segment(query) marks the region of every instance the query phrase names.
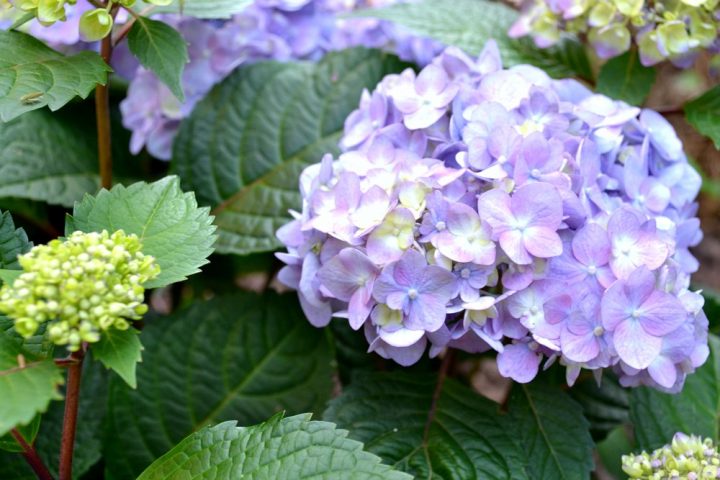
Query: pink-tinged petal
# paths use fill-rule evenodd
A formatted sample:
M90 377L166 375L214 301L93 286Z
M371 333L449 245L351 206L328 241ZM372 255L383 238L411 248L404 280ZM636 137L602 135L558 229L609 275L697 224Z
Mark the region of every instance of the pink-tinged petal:
M551 324L558 324L566 319L573 303L573 298L569 295L562 294L554 297L545 302L543 306L545 320Z
M523 240L523 234L515 229L510 231L506 231L500 235L499 240L500 246L510 259L514 262L521 265L528 265L532 263L532 258L526 249Z
M473 261L475 254L473 247L466 239L455 235L448 231L444 231L437 234L433 239L433 243L440 252L443 255L454 261L464 263Z
M513 221L514 217L510 207L511 203L510 196L505 192L498 189L494 189L480 195L478 202L478 212L483 222L487 222L493 229L493 238L497 238L502 233L510 229L509 223Z
M616 281L604 294L601 303L601 315L603 327L609 331L614 331L617 326L622 323L630 317L630 308L629 301L626 295L624 284L620 281Z
M470 207L464 204L457 203L459 204L452 204L449 209L446 220L448 230L453 234L459 236L467 236L473 234L481 229L481 223L478 214Z
M549 258L561 255L563 251L563 246L562 241L557 232L549 228L541 226L529 227L522 232L523 243L526 249L533 255L540 258Z
M662 347L662 338L651 335L647 333L639 322L632 320L628 320L619 323L613 333L613 339L615 348L619 356L625 363L634 368L641 369L647 368L659 355Z
M576 234L572 241L572 252L576 259L585 265L591 265L599 267L608 263L611 252L611 246L606 231L598 225L590 223L586 225L580 230Z
M673 295L661 291L655 290L638 310L638 320L641 324L646 332L652 335L659 336L663 336L668 334L678 328L687 318L687 313L681 302Z
M446 87L449 81L449 79L446 73L442 68L432 64L431 64L422 69L415 81L415 88L418 94L429 97L435 96L442 92Z
M518 221L525 222L529 226L543 226L555 230L560 226L563 217L562 204L562 200L555 186L545 183L537 182L527 184L520 187L515 191L512 197L511 204L512 212Z
M387 332L382 329L378 331L380 338L388 344L395 347L407 347L414 344L418 341L425 335L425 331L421 330L412 330L405 328L404 328L391 332Z
M442 267L432 265L425 268L419 285L419 290L425 295L430 295L436 297L441 301L446 302L450 300L457 290L457 280L454 274Z
M666 260L670 252L667 243L661 240L654 235L642 235L634 248L637 260L652 270L659 268Z
M358 250L350 248L346 248L341 251L334 257L320 268L317 274L319 279L323 286L337 298L347 302L357 289L376 277L379 272L377 268L368 257Z
M638 308L648 299L655 289L655 275L647 268L643 266L634 270L628 277L624 283L625 287L625 294L627 298L627 306L631 308Z
M623 235L632 238L639 234L641 224L643 219L633 210L625 208L620 208L613 213L608 222L608 226L607 230L609 235L614 238L617 235Z
M372 186L366 193L362 195L359 206L350 216L352 224L359 229L363 230L377 226L383 221L390 208L390 198L385 190L377 186Z
M406 114L403 121L406 127L411 130L417 130L430 127L446 114L446 108L436 108L429 106L421 106L418 110L410 114Z
M528 348L527 344L523 343L519 343L505 346L502 352L497 355L497 363L498 369L501 375L507 378L511 378L520 383L527 383L534 379L537 374L541 360L541 356Z
M362 326L369 316L374 304L372 301L371 291L369 288L363 287L364 288L357 289L350 299L348 307L348 318L350 326L355 330L357 330Z
M600 351L600 347L596 337L592 334L578 335L573 334L566 329L561 332L561 342L563 355L572 361L581 363L590 361L597 357Z
M648 368L648 372L653 380L663 387L670 388L674 385L677 379L677 368L670 359L664 356L658 356L650 365Z

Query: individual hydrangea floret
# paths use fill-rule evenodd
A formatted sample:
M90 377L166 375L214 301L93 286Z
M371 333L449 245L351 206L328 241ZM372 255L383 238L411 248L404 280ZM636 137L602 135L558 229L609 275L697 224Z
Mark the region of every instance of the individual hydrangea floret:
M649 385L669 392L681 389L686 376L705 361L709 353L702 295L689 289L691 275L699 266L689 250L703 238L696 215L700 176L690 167L676 133L661 115L595 94L574 80L552 80L538 68L522 65L503 70L496 44L491 42L476 60L450 47L418 73L410 69L384 78L373 92L363 92L359 108L346 119L343 153L335 160L329 154L301 174L302 210L277 234L288 250L278 256L286 263L278 279L297 290L302 307L313 326L326 326L333 316L348 319L351 328L364 330L370 350L406 366L417 361L429 347L431 357L451 347L471 352L497 351L499 373L525 383L555 361L566 367L570 385L584 368L598 375L612 367L624 386Z
M0 291L0 311L13 319L16 331L26 338L35 334L41 325L47 324L46 333L53 344L66 345L70 351L77 351L83 342L98 342L103 331L113 328L123 330L130 326L130 321L140 319L148 308L144 301L144 283L156 277L161 271L154 258L141 252L141 242L135 234L127 235L121 229L111 234L104 230L100 233L73 232L66 240L54 240L47 244L35 247L18 259L23 271L12 284L5 284Z
M668 59L679 66L686 67L692 64L698 53L703 50L718 53L718 30L720 19L717 0L665 0L661 1L625 0L600 0L596 1L578 0L527 0L520 17L510 30L510 35L515 37L531 35L537 45L542 48L550 46L561 40L563 34L568 33L585 35L601 58L610 58L628 51L634 42L639 50L641 63L649 66Z
M650 453L644 451L640 454L623 455L622 460L622 469L632 480L662 480L666 479L699 480L714 480L720 478L720 454L716 446L710 438L704 439L698 436L681 433L675 433L671 443Z

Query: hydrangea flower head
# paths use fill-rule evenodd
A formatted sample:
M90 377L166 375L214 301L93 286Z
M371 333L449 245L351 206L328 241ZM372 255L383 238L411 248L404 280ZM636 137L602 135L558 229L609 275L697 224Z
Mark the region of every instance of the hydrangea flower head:
M702 239L694 201L700 186L698 174L690 167L672 127L660 115L594 94L573 80L553 80L535 67L519 66L503 70L496 45L491 41L476 60L450 47L417 74L411 70L385 77L373 92L363 93L358 110L348 116L338 159L327 156L301 174L302 211L292 213L295 219L277 233L289 251L278 255L287 265L278 276L283 283L298 290L301 305L312 324L324 327L333 316L348 319L352 329L363 329L371 351L404 365L416 362L429 347L430 356L452 347L470 352L497 351L499 372L520 382L529 382L543 366L556 362L566 367L570 385L582 370L614 369L623 385L649 385L669 392L681 389L686 376L708 358L707 321L702 311L703 297L689 289L690 276L699 266L688 250ZM634 9L634 2L619 3L617 8Z
M680 433L675 433L671 443L650 453L644 452L640 454L623 455L622 460L622 469L631 479L642 480L677 479L698 480L714 480L720 477L720 454L716 446L711 439Z
M581 0L558 1L554 0L527 0L521 16L511 28L509 34L514 37L531 35L537 45L542 48L548 47L558 42L564 33L585 34L600 58L610 58L628 51L634 41L639 50L641 63L648 66L668 59L680 67L688 67L703 48L717 53L717 35L720 18L717 11L717 0L689 0L648 2L641 0L600 0L592 2Z
M51 341L58 345L66 345L70 351L77 351L83 342L97 342L102 332L111 328L128 329L131 320L140 319L148 308L144 301L144 283L156 277L161 270L153 257L142 254L140 241L136 235L127 235L121 229L111 234L106 231L99 233L74 232L65 240L54 240L47 244L34 247L30 252L18 258L23 271L12 284L6 283L0 290L0 311L13 319L18 333L25 337L33 336L41 324L47 323L47 333Z

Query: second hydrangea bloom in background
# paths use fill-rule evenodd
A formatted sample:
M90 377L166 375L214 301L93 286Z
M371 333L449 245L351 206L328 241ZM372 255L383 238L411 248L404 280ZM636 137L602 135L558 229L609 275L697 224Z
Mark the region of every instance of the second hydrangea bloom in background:
M417 74L411 70L386 77L373 92L364 92L360 106L345 122L344 153L335 160L328 156L304 172L299 183L304 207L277 235L288 248L280 280L298 290L302 306L313 325L326 325L332 316L347 317L353 329L363 328L371 349L406 366L417 361L429 345L431 356L451 347L473 352L497 350L500 373L523 383L532 380L541 366L558 361L567 367L568 382L572 384L583 367L597 373L612 366L625 386L644 384L673 392L681 389L686 375L704 362L709 352L702 296L689 290L690 275L699 265L687 249L702 239L694 201L700 186L700 177L689 165L674 130L659 114L596 95L574 80L553 80L536 68L523 65L504 70L494 42L475 61L456 49L448 49Z

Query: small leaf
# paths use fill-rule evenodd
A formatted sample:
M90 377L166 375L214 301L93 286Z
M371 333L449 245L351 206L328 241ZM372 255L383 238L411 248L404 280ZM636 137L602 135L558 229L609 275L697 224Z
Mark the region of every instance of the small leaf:
M378 9L360 11L354 16L365 16L383 19L395 22L408 28L415 33L431 38L449 46L456 46L473 55L478 55L489 39L495 40L501 53L504 66L531 64L546 71L550 75L557 78L575 76L591 79L592 73L589 62L583 46L574 39L565 39L552 48L540 49L529 38L511 39L507 34L509 28L517 18L517 12L503 3L484 0L420 0L416 2L399 3Z
M18 256L27 252L32 248L32 244L28 239L27 235L21 227L16 229L10 212L0 212L0 269L19 269Z
M339 152L337 145L346 116L356 109L363 88L372 88L387 74L401 70L405 66L394 57L375 51L357 48L329 54L319 64L264 62L240 68L221 83L197 106L188 120L183 123L175 144L171 170L181 177L184 188L197 192L200 204L213 205L219 232L217 250L221 253L246 254L273 250L281 246L275 235L276 230L291 219L287 210L300 208L301 200L298 188L299 175L308 164L319 162L325 152Z
M0 436L4 435L17 425L26 425L31 422L37 413L45 411L51 400L61 398L57 389L63 382L63 375L52 359L42 359L25 350L17 340L2 332L0 336L0 400Z
M597 83L597 91L615 99L624 101L632 105L641 106L648 95L655 81L656 73L655 69L646 67L641 64L636 50L631 50L608 61L600 70Z
M104 443L107 479L136 478L147 466L192 432L221 421L234 420L247 425L262 421L278 411L286 410L292 414L307 411L318 411L328 399L332 386L331 354L326 333L307 324L295 295L280 296L269 294L264 296L242 293L197 303L168 317L148 321L140 336L146 348L137 371L137 391L113 377L111 381L107 430L109 434Z
M143 349L138 336L139 332L132 327L125 330L111 329L102 333L99 341L91 346L91 350L93 357L97 360L101 361L106 368L114 370L130 387L136 388L136 369L137 363L142 361L142 357L141 353Z
M67 218L66 233L78 230L85 232L108 230L112 232L121 229L130 234L137 234L141 240L143 253L154 256L161 269L160 275L145 285L149 288L156 288L183 280L188 276L199 271L199 267L207 263L207 258L212 252L215 239L214 228L208 208L198 208L194 194L181 192L178 177L170 176L150 184L142 182L126 187L119 185L109 190L102 190L95 197L88 195L74 206L73 216Z
M366 449L378 455L387 462L419 478L466 479L529 479L523 468L524 452L514 440L514 424L499 412L499 405L480 396L452 380L446 380L433 407L437 379L430 375L415 375L399 372L390 374L364 373L356 375L349 388L344 389L343 394L331 401L323 417L350 431L350 437L365 443Z
M72 56L62 55L31 36L20 32L0 30L0 120L6 122L26 112L47 106L54 111L59 109L77 96L84 98L99 84L105 84L111 69L96 52L84 51Z
M589 432L589 424L583 415L582 408L565 393L558 388L536 383L530 384L516 384L512 390L509 405L509 411L515 422L514 432L518 435L527 459L527 467L531 478L535 480L573 480L590 478L590 473L593 469L593 442Z
M348 432L336 429L332 423L310 420L311 413L285 418L280 413L262 424L250 427L237 427L233 420L211 427L207 427L189 436L155 462L137 480L162 480L170 478L241 478L251 480L273 479L282 480L292 480L300 478L317 478L359 480L367 479L410 480L409 476L380 463L380 458L362 450L362 444L346 437Z
M19 270L14 270L0 269L0 280L3 283L8 283L12 284L23 272Z
M660 447L668 442L676 432L686 432L718 440L718 427L720 419L720 338L711 334L709 343L710 347L710 355L705 364L694 373L688 376L681 392L677 394L668 394L646 387L640 387L632 390L630 402L630 414L639 447L649 451Z
M686 104L684 109L687 121L698 131L702 134L708 137L714 142L716 149L720 149L720 85L718 85L708 91L698 98Z
M184 101L184 95L181 81L184 68L189 59L187 45L180 33L166 23L149 19L144 17L137 17L128 35L128 46L130 50L138 59L143 66L154 72L161 81L166 84L171 91L180 101Z

